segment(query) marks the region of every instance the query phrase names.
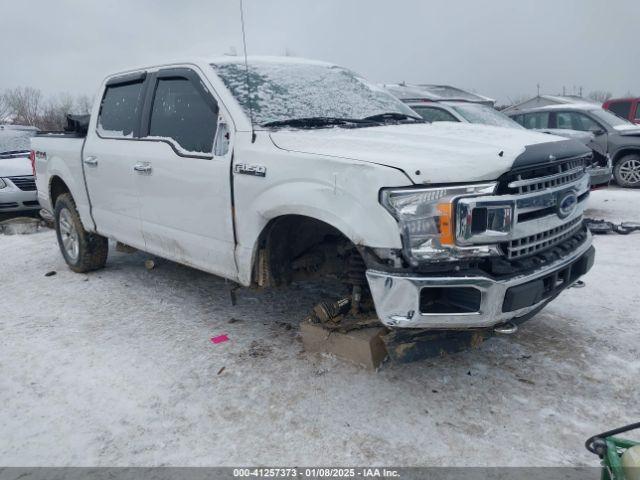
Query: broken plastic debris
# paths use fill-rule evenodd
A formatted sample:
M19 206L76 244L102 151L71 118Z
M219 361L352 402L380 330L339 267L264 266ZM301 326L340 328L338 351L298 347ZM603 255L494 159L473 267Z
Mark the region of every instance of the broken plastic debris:
M50 271L44 274L46 275L44 276L48 277L56 275L58 273L55 271Z
M229 340L228 336L226 334L222 334L224 335L221 335L214 337L211 338L211 342L214 344L217 344L225 342Z

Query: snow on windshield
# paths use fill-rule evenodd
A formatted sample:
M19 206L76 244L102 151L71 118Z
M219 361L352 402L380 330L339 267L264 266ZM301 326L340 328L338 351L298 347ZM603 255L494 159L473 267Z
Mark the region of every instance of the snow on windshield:
M468 104L453 105L452 108L465 118L468 122L479 124L512 128L523 128L523 127L503 114L490 107L485 105L468 103Z
M30 149L30 138L34 136L36 132L35 130L22 130L4 129L0 131L0 153L14 151L25 151Z
M631 122L608 111L603 109L595 109L590 111L595 117L607 123L612 127L624 125L633 125Z
M212 64L212 66L247 114L252 116L255 123L262 125L269 122L300 118L317 117L360 118L378 114L394 112L415 116L414 112L381 88L369 83L349 70L339 67L321 63L267 62L254 61L249 63L248 74L243 63L235 62ZM247 76L250 93L247 92Z

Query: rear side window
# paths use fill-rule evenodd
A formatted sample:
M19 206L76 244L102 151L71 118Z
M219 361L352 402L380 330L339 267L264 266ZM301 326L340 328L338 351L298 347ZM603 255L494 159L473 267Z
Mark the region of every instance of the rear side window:
M139 111L141 107L141 100L143 81L131 83L107 86L102 101L98 121L98 132L101 136L116 138L127 137L132 138L138 121Z
M414 110L424 119L430 122L449 121L458 122L458 120L451 114L443 109L430 107L413 107L413 111Z
M620 102L614 102L608 105L608 110L623 118L629 119L632 105L630 101L622 101ZM636 113L636 117L638 116Z
M640 101L636 103L636 107L635 118L636 120L640 120Z
M209 103L195 86L190 79L179 77L159 78L156 89L151 113L149 129L149 136L173 140L181 153L211 154L217 124L218 114L217 105Z
M523 126L528 129L544 129L549 128L549 112L537 112L535 113L524 114Z

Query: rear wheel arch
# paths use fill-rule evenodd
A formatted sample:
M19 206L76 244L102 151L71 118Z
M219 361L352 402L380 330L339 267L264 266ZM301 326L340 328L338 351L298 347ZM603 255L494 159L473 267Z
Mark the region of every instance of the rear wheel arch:
M56 201L60 195L67 193L71 196L70 190L66 183L59 176L55 175L56 176L52 176L49 182L49 196L51 203L52 209L56 209L55 208Z

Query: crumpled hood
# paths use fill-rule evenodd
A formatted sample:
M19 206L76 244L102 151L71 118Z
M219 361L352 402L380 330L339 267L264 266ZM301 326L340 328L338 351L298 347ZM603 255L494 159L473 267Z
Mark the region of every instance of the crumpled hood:
M3 177L16 176L33 175L31 163L28 157L21 157L17 158L0 158L0 178Z
M448 122L438 122L429 124L408 124L363 128L338 128L303 130L281 130L270 133L273 143L278 147L288 151L337 157L385 165L403 170L416 183L446 183L494 180L511 169L515 159L522 154L527 146L546 143L571 142L560 137L524 130L472 124Z

